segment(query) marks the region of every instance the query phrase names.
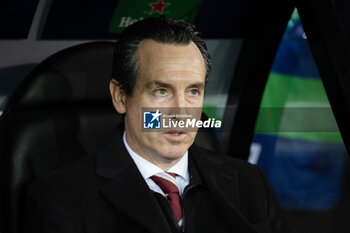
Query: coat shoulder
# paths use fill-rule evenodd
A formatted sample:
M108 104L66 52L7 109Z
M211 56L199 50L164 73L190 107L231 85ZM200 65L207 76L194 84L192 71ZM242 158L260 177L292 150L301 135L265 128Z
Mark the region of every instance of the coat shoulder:
M267 201L270 197L268 196L274 195L272 188L267 179L263 171L257 165L251 164L246 161L239 159L234 158L226 155L202 148L196 146L193 151L198 155L196 156L201 156L201 159L204 159L210 162L205 163L215 167L215 172L219 173L223 170L229 170L235 173L238 180L239 188L241 194L241 198L249 200L254 200L256 195L260 195L261 202L265 205ZM267 206L264 206L265 210Z
M261 176L265 177L263 173L260 168L256 165L248 163L248 162L241 159L234 158L232 157L219 152L212 151L201 147L195 146L194 150L195 152L196 153L206 157L211 160L215 161L216 163L220 163L225 167L229 167L233 169L237 170L238 173L245 176L251 176L255 177L258 176L261 180Z

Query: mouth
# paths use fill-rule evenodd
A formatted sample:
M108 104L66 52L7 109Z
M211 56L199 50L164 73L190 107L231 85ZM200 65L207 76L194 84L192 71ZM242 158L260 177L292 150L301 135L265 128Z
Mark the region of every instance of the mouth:
M170 141L173 142L179 142L183 141L184 137L185 138L187 134L185 131L173 130L169 130L171 131L167 131L162 134Z

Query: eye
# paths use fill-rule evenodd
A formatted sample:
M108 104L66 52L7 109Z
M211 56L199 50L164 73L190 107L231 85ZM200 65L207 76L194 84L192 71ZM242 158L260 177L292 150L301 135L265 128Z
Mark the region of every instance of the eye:
M154 93L159 96L165 96L167 94L167 90L163 88L160 88L156 90L155 91Z
M196 96L200 94L199 90L197 89L190 89L189 94L192 96Z

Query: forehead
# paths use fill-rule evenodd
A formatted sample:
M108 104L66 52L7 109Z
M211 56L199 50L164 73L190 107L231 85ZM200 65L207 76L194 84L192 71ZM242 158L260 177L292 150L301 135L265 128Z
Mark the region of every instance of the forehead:
M139 72L146 74L153 75L150 73L157 72L162 72L183 71L190 70L193 72L200 74L205 73L205 65L204 60L200 51L193 41L186 45L180 44L173 44L161 43L151 39L145 39L140 43L138 48L136 52L136 56L138 61Z

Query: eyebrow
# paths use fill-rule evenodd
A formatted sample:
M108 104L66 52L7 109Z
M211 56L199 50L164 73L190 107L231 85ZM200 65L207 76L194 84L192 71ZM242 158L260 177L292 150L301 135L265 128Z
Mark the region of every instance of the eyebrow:
M173 88L173 84L172 86L171 84L160 81L152 81L145 84L146 88L150 88L154 86L161 86L171 88ZM189 88L194 87L202 89L204 89L204 83L200 82L198 82L191 84L189 87Z
M197 82L192 84L188 87L195 87L200 89L204 89L205 86L204 83L200 82Z
M174 87L171 85L171 84L159 81L152 81L146 84L147 87L158 86L162 86L170 88Z

